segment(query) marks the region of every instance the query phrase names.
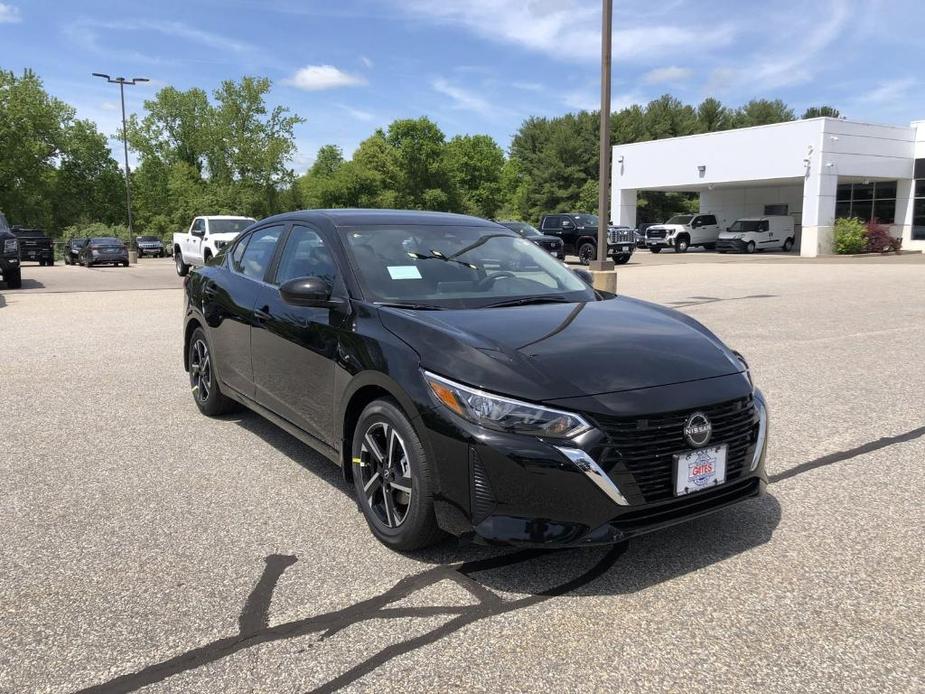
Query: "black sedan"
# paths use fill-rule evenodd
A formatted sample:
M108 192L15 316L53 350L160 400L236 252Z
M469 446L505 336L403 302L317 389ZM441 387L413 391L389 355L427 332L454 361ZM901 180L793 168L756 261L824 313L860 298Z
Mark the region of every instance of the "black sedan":
M95 237L89 239L82 247L79 253L78 262L88 268L95 265L111 264L127 267L129 262L127 245L119 239L114 237Z
M720 509L762 493L767 482L764 460L768 421L764 397L752 383L746 362L697 321L676 311L634 299L595 292L580 277L533 244L498 224L466 216L421 212L340 210L287 213L257 223L186 280L184 356L195 404L210 417L244 404L341 465L372 531L384 544L401 551L430 545L447 533L493 543L551 546L610 543Z
M80 251L89 239L87 238L71 238L66 241L64 247L64 261L66 265L74 265L78 264Z
M528 223L520 221L500 221L499 224L511 230L530 241L557 258L561 260L565 260L565 254L563 241L559 237L543 234L537 229Z
M145 256L158 257L160 258L165 257L166 253L164 245L161 239L155 236L138 236L136 239L136 246L139 259Z

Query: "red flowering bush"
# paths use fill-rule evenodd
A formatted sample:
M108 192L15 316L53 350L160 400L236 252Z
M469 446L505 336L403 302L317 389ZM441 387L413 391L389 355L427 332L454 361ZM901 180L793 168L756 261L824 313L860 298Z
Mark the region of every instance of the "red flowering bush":
M888 227L877 222L877 220L873 220L867 224L864 234L865 240L865 251L871 253L899 252L903 239L894 237L889 231Z

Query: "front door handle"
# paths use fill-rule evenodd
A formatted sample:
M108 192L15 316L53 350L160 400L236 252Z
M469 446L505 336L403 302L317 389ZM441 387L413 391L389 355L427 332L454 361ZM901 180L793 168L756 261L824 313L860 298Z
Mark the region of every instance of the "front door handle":
M255 319L259 322L264 322L269 321L272 317L269 311L269 306L265 306L259 309L255 309L254 314Z

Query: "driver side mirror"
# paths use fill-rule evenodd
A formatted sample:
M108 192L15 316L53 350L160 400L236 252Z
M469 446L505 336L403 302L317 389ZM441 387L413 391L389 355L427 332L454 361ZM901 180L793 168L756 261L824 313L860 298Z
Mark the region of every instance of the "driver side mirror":
M564 229L571 229L575 228L575 227L574 223L568 220L564 220L561 224L561 228Z
M332 290L328 283L318 276L296 278L288 281L281 285L279 289L282 298L287 304L304 307L314 307L331 308L340 306L344 303L342 299L331 297Z
M584 282L589 286L593 286L593 276L591 272L585 269L581 268L571 268L575 275L576 275Z
M195 228L191 230L191 234L194 236L202 237L205 233L204 229L201 229Z

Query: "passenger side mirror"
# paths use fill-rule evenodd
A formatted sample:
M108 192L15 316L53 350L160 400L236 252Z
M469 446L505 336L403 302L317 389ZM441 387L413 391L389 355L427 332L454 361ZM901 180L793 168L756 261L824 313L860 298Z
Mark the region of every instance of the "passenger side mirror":
M279 289L281 296L285 302L291 305L306 307L318 307L329 308L341 305L344 302L340 299L332 299L331 294L332 290L326 281L318 277L300 277L288 281L281 285Z
M593 286L593 276L591 272L582 268L572 268L572 271L584 282L589 286Z

